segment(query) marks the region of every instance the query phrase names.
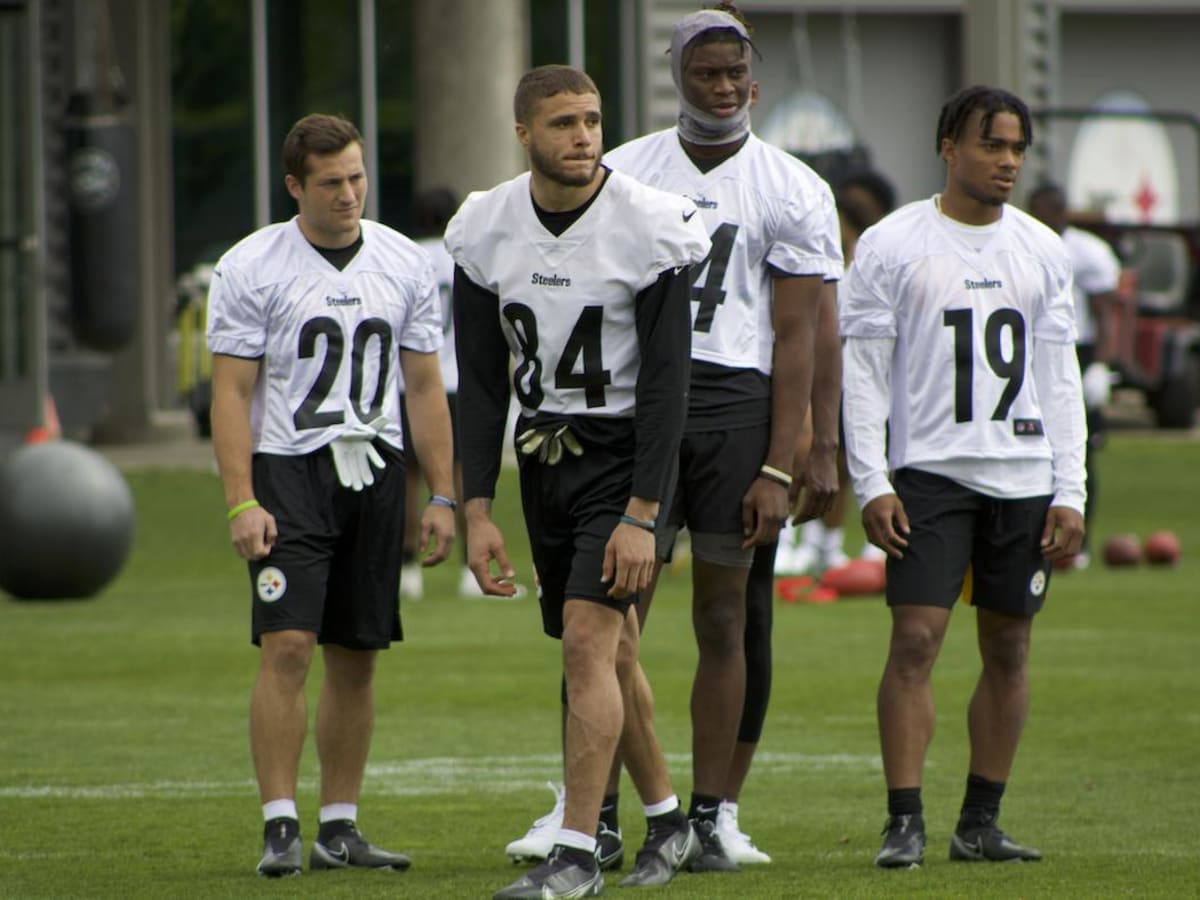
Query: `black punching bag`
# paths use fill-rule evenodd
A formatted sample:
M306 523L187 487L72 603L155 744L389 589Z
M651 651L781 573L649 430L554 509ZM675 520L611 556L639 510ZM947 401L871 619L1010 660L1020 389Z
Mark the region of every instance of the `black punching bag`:
M135 132L128 119L119 70L111 60L112 44L106 3L88 4L94 15L81 17L79 28L89 30L90 52L79 55L79 87L70 97L65 132L68 170L72 332L81 343L94 350L109 352L125 347L136 331L138 316L138 223Z

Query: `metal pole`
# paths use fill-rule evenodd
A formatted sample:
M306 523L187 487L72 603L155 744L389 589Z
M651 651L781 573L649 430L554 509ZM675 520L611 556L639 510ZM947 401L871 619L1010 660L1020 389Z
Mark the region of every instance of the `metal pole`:
M252 11L253 108L254 200L255 226L259 229L271 222L270 199L271 172L270 157L268 71L267 0L253 0Z
M360 31L359 38L360 82L362 102L362 120L360 125L364 143L364 163L369 185L378 172L378 122L375 0L359 0L359 17ZM367 218L377 220L379 216L379 195L377 191L367 190L365 214Z
M37 412L37 425L46 426L49 391L47 300L45 290L45 259L48 228L44 189L44 168L43 101L40 0L36 0L28 6L28 40L26 46L30 48L29 65L29 132L31 197L31 216L34 234L21 249L28 254L29 269L28 290L30 325L27 331L35 408Z
M581 70L585 69L585 28L583 0L568 0L567 15L568 41L568 61L571 66Z

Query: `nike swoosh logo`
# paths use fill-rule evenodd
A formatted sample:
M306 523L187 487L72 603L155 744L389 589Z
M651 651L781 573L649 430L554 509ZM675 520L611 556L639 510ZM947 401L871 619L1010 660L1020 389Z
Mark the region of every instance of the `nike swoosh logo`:
M698 805L696 809L699 815L707 816L716 812L719 808L719 804L710 806Z
M696 214L696 209L691 211L682 213L682 219L684 223L689 222L691 218Z
M343 863L348 865L350 860L350 853L349 848L344 842L336 852L330 848L326 847L326 852L332 857Z

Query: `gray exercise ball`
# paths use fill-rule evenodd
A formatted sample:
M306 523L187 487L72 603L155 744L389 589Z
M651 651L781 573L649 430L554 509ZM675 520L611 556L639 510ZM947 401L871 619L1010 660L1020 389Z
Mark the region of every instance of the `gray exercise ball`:
M21 599L83 598L96 594L115 577L127 559L133 541L134 509L132 494L122 475L104 456L84 446L63 440L22 446L0 464L0 588Z

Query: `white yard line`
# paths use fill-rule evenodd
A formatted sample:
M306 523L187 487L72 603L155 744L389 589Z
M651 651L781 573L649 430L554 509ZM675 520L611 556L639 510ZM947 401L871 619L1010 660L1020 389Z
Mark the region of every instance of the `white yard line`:
M461 791L516 793L543 787L547 780L561 780L561 764L557 754L463 757L437 757L372 763L367 768L367 791L378 795L405 796L449 794ZM254 780L247 778L224 780L169 780L86 785L72 784L0 785L0 799L167 799L242 795L254 789ZM844 754L819 755L766 752L756 755L755 770L760 773L815 772L877 773L880 769L879 756ZM672 771L687 771L691 762L690 754L667 754ZM306 789L315 787L315 778L301 779Z

